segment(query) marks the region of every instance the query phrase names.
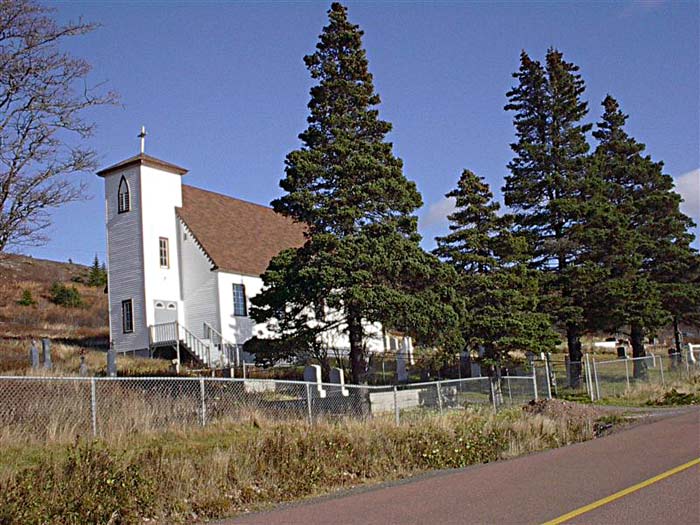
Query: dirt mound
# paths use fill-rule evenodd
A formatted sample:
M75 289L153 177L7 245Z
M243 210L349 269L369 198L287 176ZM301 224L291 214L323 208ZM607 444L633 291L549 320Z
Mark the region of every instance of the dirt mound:
M598 407L555 399L540 399L542 400L532 401L522 409L531 414L537 414L546 416L554 419L561 418L596 420L608 413Z

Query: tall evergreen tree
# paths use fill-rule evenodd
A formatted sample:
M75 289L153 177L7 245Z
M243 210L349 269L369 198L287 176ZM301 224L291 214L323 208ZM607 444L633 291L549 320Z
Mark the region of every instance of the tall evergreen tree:
M497 235L503 231L503 219L498 216L499 204L493 200L493 196L488 185L483 179L469 170L464 169L455 189L447 193L445 197L454 199L456 210L448 216L450 233L446 236L436 238L437 247L433 252L453 266L461 274L486 274L496 269L497 263L494 257L494 244Z
M663 162L654 162L645 152L645 146L628 135L624 128L627 118L613 97L607 96L603 102L604 114L593 135L598 141L590 171L599 179L598 191L592 193L594 206L586 228L596 240L586 245L598 247L587 250L588 256L607 273L607 279L600 282L600 288L595 294L604 299L597 309L608 324L614 327L629 325L634 358L645 356L644 339L672 318L678 319L698 308L698 289L695 280L698 263L698 253L690 246L693 240L691 220L680 211L681 198L675 191L672 177L663 173ZM643 367L634 367L637 374L643 373Z
M485 357L497 369L509 351L518 350L537 352L549 350L558 343L558 336L553 332L548 315L537 312L539 291L537 272L527 267L528 256L526 252L527 244L524 238L513 235L510 231L510 217L498 217L499 204L495 201L487 183L469 170L463 170L456 189L445 195L456 200L456 210L448 217L450 234L436 239L438 245L434 253L453 266L459 275L456 287L463 298L460 323L463 337L470 348L483 348Z
M349 22L346 7L334 2L328 12L329 23L323 30L314 53L303 59L317 85L312 86L307 129L299 135L303 146L287 155L285 177L279 185L287 192L271 204L276 211L308 226L307 241L302 248L284 252L272 260L263 278L265 290L253 300L253 315L258 321L277 320L277 337L297 337L303 333L314 332L305 341L315 341L324 331L343 329L349 336L352 381L362 381L366 365L367 323L381 322L392 328L405 330L417 337L447 333L456 322L456 314L449 305L450 286L435 287L434 283L449 280L449 270L420 248L415 211L423 203L415 184L404 178L401 161L392 154L392 144L385 139L392 125L380 119L377 108L380 98L375 92L359 27Z
M547 309L566 330L569 355L572 362L581 362L580 335L584 326L584 305L581 298L586 295L579 285L587 279L577 261L578 247L576 243L575 227L580 218L582 201L581 194L586 174L588 145L585 137L591 126L581 122L587 113L587 103L581 100L585 87L577 66L564 60L562 53L554 49L548 49L544 66L539 62L530 58L526 52L521 52L520 69L513 75L519 83L507 93L510 102L504 108L513 112L517 139L511 146L515 156L508 166L510 171L503 189L506 205L514 210L515 230L526 236L534 251L531 265L547 273L544 283L549 300ZM572 377L575 384L580 380L580 367L574 367Z

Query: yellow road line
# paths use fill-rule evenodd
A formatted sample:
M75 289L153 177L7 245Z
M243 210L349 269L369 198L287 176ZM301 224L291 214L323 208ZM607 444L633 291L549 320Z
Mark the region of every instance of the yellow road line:
M552 520L546 522L542 525L557 525L565 522L573 518L609 503L657 482L696 465L700 463L700 457L681 465L634 485L592 503L579 508Z

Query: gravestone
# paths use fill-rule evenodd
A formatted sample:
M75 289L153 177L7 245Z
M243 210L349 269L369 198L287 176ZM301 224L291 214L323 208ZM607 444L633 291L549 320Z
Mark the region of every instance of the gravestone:
M30 350L30 365L32 369L38 369L40 365L39 355L39 351L37 347L37 343L36 340L32 340Z
M113 345L111 345L107 352L107 377L117 377L116 351L114 350Z
M88 375L88 370L87 365L85 361L85 357L84 355L80 355L80 360L79 375L84 377Z
M330 383L336 384L340 385L337 391L339 391L342 396L349 396L349 391L345 387L344 373L343 369L339 368L332 368L330 372Z
M304 381L310 383L315 383L314 387L319 397L324 398L326 397L326 392L322 385L322 378L321 369L320 365L307 365L304 370Z
M408 359L408 349L404 338L399 344L396 359L397 382L404 383L408 381L407 363Z
M44 369L52 369L52 365L50 347L50 341L47 337L42 340L42 345L44 365Z
M482 371L480 363L471 362L470 365L471 376L469 377L482 377Z

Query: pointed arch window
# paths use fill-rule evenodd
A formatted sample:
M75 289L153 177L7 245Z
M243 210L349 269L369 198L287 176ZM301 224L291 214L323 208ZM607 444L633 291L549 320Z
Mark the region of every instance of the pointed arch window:
M130 196L130 191L128 182L123 175L119 183L118 192L118 213L124 213L130 211L131 207Z

